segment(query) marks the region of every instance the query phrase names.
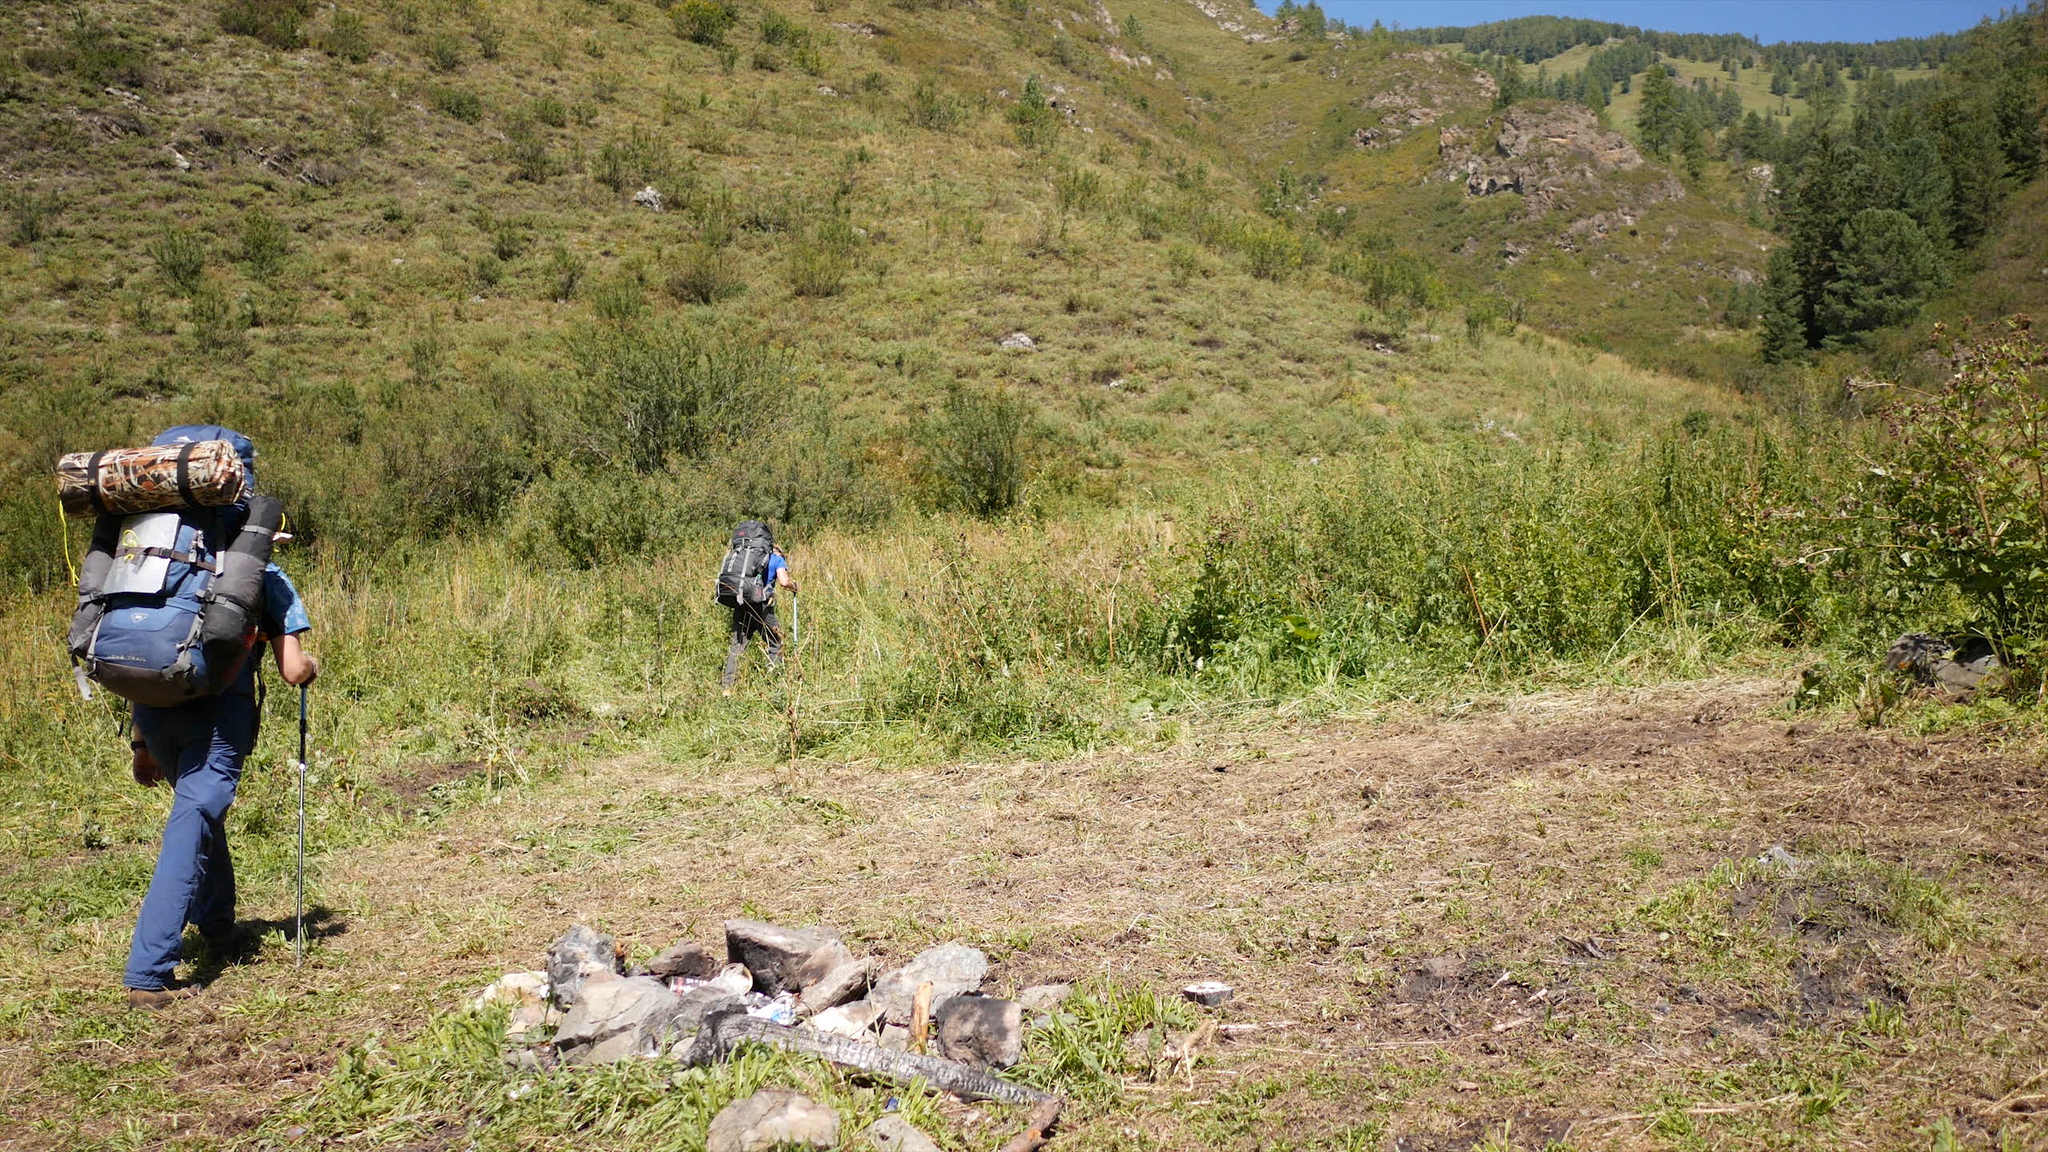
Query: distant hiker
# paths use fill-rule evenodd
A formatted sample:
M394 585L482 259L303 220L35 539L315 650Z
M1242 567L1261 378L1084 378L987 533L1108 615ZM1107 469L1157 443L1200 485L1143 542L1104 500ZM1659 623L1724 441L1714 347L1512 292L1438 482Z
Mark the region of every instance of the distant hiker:
M246 759L256 744L259 719L255 696L261 645L267 640L286 684L310 684L320 669L300 639L311 628L304 606L289 579L269 558L282 518L276 499L254 493L255 446L244 436L220 426L177 426L162 433L149 449L69 455L59 465L60 493L69 511L98 512L99 520L83 571L69 642L83 688L87 677L132 702L132 775L145 788L168 782L174 795L155 869L138 917L123 978L130 1008L157 1009L192 991L172 981L188 923L212 946L226 946L235 928L235 880L224 824Z
M783 631L773 603L777 586L796 592L798 586L790 575L786 557L773 543L772 530L764 521L748 520L736 526L717 581L717 601L731 609L730 643L722 679L725 695L731 694L744 653L756 635L764 640L769 666L779 672L782 661Z

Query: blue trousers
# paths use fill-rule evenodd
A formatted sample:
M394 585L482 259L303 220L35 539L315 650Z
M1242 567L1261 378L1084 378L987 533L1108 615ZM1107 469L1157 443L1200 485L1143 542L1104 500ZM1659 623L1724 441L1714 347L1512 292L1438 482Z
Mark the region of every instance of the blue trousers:
M246 760L256 741L257 716L252 696L233 691L174 708L135 707L135 729L173 789L173 802L152 880L140 910L124 975L126 988L159 989L168 986L180 958L184 928L189 922L210 936L233 927L235 913L235 883L224 822Z

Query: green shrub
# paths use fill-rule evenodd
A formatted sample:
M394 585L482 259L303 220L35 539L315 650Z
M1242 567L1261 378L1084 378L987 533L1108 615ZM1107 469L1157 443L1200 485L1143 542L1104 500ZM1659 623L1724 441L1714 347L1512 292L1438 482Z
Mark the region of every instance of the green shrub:
M788 370L783 356L763 343L741 335L681 325L593 328L570 338L570 354L585 388L579 415L592 453L602 462L644 475L661 469L670 459L700 460L726 453L772 424L780 411L779 394L788 384Z
M271 47L283 50L295 50L304 46L303 25L312 8L312 0L228 0L220 10L218 21L222 30L232 34L252 37Z
M384 142L391 109L390 103L385 100L373 98L368 100L352 102L346 106L346 115L359 142L365 147L376 147Z
M555 174L556 164L545 138L530 123L516 122L507 125L505 152L514 180L543 183Z
M817 47L810 45L801 45L790 50L791 62L803 73L814 77L824 75L827 66L824 55Z
M205 244L195 231L168 224L147 248L146 253L159 272L178 294L191 297L200 287L207 261Z
M1341 252L1331 260L1331 270L1359 286L1368 302L1383 310L1403 305L1420 308L1440 308L1447 293L1425 260L1396 251L1355 249Z
M600 281L590 296L592 313L605 322L622 325L638 319L646 310L644 287L639 277L631 273L620 273Z
M1884 556L1890 581L1900 587L1959 592L1966 617L1953 623L1981 631L1992 639L2009 665L2048 650L2048 465L2048 400L2040 385L2048 347L2018 318L1948 349L1956 356L1957 370L1936 388L1893 404L1884 413L1890 434L1890 453L1881 466L1862 471L1856 499L1845 502L1843 510L1861 514L1867 544Z
M483 113L482 99L474 92L458 86L433 86L428 91L429 101L435 108L457 120L474 124L481 120Z
M814 41L813 34L806 28L777 11L770 9L763 12L759 27L759 34L763 43L788 48L798 48L812 45Z
M491 240L491 254L501 261L511 261L524 254L530 244L530 236L525 227L512 220L496 221L489 229Z
M686 249L667 280L666 287L668 294L679 303L710 305L743 293L746 285L731 268L729 259L714 245L699 243Z
M553 250L545 272L549 298L557 302L566 302L572 298L584 274L586 266L585 261L573 253L565 246L558 246Z
M671 20L677 35L690 42L714 46L722 44L726 34L737 20L737 8L728 0L679 0L670 11Z
M791 245L788 261L788 276L792 292L799 297L835 297L842 289L846 278L852 269L853 262L851 252L844 247L808 236Z
M435 72L448 73L460 69L466 61L463 42L451 33L439 33L429 39L425 50L428 63Z
M59 189L24 184L7 190L0 198L12 223L10 234L11 242L17 245L30 245L38 242L54 233L54 223L65 205L65 199Z
M916 425L913 439L926 453L926 462L946 503L980 517L995 517L1016 506L1029 469L1029 450L1035 415L1029 401L1007 391L979 391L956 381L949 384L939 412Z
M250 209L242 220L237 258L255 279L269 281L280 273L291 250L291 232L286 225L260 208Z
M560 99L550 94L545 94L534 99L530 107L530 113L535 121L552 128L562 128L567 125L568 119L566 107Z
M700 244L715 251L731 243L739 227L740 215L731 188L721 185L696 198L691 207L691 213Z
M1057 138L1060 115L1052 106L1037 75L1032 75L1026 79L1022 95L1010 110L1009 115L1017 140L1025 147L1040 151L1050 148Z
M194 340L199 350L207 352L237 352L242 349L244 325L236 315L225 293L217 283L207 282L193 290L188 316L192 323Z
M497 60L501 54L506 34L502 26L487 16L478 17L472 28L472 36L476 40L480 56L486 60Z
M1233 246L1245 260L1247 270L1256 277L1271 280L1281 280L1304 265L1306 253L1301 237L1281 226L1248 221L1241 224L1232 237Z
M329 55L351 63L365 63L374 53L374 46L362 16L352 12L340 11L335 13L328 29L321 37L321 49Z
M1061 165L1055 172L1052 179L1056 206L1060 212L1084 212L1096 208L1102 200L1102 179L1097 171L1072 165Z

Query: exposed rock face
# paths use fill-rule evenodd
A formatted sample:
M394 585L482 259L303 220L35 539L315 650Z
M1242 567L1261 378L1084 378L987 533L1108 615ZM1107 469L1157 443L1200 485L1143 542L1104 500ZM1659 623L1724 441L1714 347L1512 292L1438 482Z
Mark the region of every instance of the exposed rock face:
M1391 87L1365 100L1362 107L1369 115L1377 114L1377 123L1355 130L1352 141L1359 147L1371 149L1389 146L1416 128L1428 125L1455 111L1489 103L1497 92L1497 85L1490 74L1453 60L1449 55L1432 49L1397 54L1395 59L1421 62L1426 69L1406 75Z
M1511 105L1480 131L1446 126L1440 134L1440 179L1464 183L1469 196L1514 192L1524 196L1531 218L1556 210L1569 210L1579 198L1594 191L1608 193L1634 207L1684 197L1684 189L1674 177L1617 179L1617 175L1646 167L1642 155L1620 134L1600 128L1591 110L1546 99ZM1485 132L1496 126L1499 134L1489 148L1485 142Z

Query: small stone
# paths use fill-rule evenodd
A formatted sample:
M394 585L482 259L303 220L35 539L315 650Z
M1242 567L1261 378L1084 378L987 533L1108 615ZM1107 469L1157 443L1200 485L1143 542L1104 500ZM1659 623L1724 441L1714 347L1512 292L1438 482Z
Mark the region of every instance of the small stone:
M579 1000L563 1019L554 1041L566 1064L600 1064L632 1057L652 1057L674 1032L681 1001L660 981L651 977L631 977L589 984Z
M1182 991L1183 996L1194 1003L1207 1007L1214 1007L1229 1001L1234 995L1234 987L1217 981L1203 981L1185 987Z
M910 1031L908 1027L886 1022L881 1029L880 1038L877 1043L886 1050L897 1052L907 1052L910 1046Z
M694 942L680 942L654 957L646 964L647 974L667 979L678 977L697 978L709 978L720 970L720 962L709 950Z
M928 981L933 985L931 1005L935 1012L953 996L979 990L989 968L988 957L979 950L954 942L927 949L905 966L890 973L877 982L869 998L881 1005L888 1019L898 1023L909 1023L918 986Z
M1006 349L1030 350L1035 348L1036 342L1031 336L1022 331L1014 331L999 339L999 346Z
M572 1007L581 995L586 984L594 979L610 978L619 974L618 957L614 939L578 923L550 946L547 953L546 971L556 1002L564 1007Z
M787 1146L829 1148L837 1146L840 1120L837 1111L791 1090L782 1088L764 1088L747 1098L729 1103L713 1118L706 1136L705 1152L758 1152Z
M1787 877L1797 877L1803 875L1810 867L1809 861L1788 851L1783 845L1773 845L1757 858L1757 863L1768 868L1774 868Z
M507 1023L507 1039L517 1042L547 1023L551 1013L548 978L545 972L532 971L507 974L484 990L477 999L478 1006L501 1003L510 1005Z
M1026 1010L1034 1012L1048 1012L1060 1005L1073 994L1072 984L1059 983L1029 987L1018 993L1017 1000Z
M879 1152L939 1152L938 1146L927 1136L899 1115L886 1114L869 1126L865 1133L866 1140Z
M836 956L850 957L836 933L816 928L791 929L756 920L734 919L725 922L728 960L744 964L753 976L753 989L769 995L785 990L801 990L799 975L813 959L837 947Z
M633 203L645 206L656 212L662 212L664 202L662 194L652 186L648 186L635 193L632 199Z
M874 1024L881 1018L882 1009L869 1000L859 1000L852 1003L826 1009L812 1016L805 1022L805 1026L826 1034L864 1040L871 1038Z
M990 997L962 995L948 1000L937 1016L937 1052L944 1058L976 1067L1009 1068L1021 1058L1023 1039L1023 1007L1018 1002Z
M1458 1091L1465 1092L1478 1091L1484 1086L1477 1082L1469 1080L1460 1080L1453 1083L1453 1088Z

